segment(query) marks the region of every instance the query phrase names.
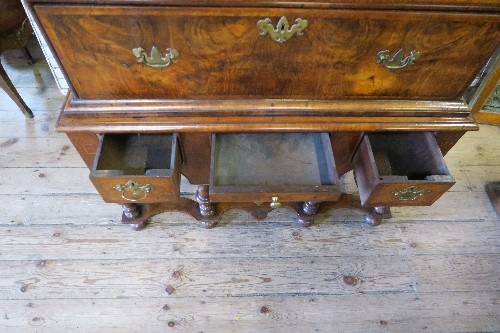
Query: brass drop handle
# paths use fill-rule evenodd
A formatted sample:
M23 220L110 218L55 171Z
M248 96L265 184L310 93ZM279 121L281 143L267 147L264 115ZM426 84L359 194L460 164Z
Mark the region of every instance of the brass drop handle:
M271 208L276 209L281 207L281 203L279 201L279 197L275 196L274 195L271 199L272 201L270 205Z
M167 48L165 56L164 57L156 46L152 46L151 51L149 56L147 55L145 50L141 47L138 47L131 50L136 58L137 62L142 63L153 68L160 69L167 67L173 63L177 62L180 55L178 50L174 48Z
M377 53L377 62L386 68L392 71L406 67L409 65L415 64L413 63L420 58L420 54L418 51L412 50L408 56L404 57L403 49L399 49L391 58L390 55L390 51L388 50L381 51Z
M114 189L121 192L121 197L126 200L136 202L134 201L139 201L145 199L148 194L153 191L153 186L149 184L142 185L138 182L132 180L128 180L124 185L118 184L114 185Z
M294 35L301 36L303 35L304 31L308 25L308 21L304 19L298 18L295 20L295 24L290 27L289 23L286 17L282 16L278 22L275 29L270 18L266 18L258 21L256 26L261 30L260 35L264 36L268 33L271 39L279 43L284 43Z
M420 197L429 192L428 190L421 189L416 186L412 185L402 190L395 190L391 192L394 196L396 196L399 201L413 201Z

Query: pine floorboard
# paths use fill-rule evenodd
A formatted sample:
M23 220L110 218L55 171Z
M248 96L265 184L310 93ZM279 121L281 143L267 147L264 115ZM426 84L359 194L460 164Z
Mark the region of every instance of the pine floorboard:
M0 90L0 200L2 204L0 223L0 332L317 332L500 332L500 219L495 213L483 189L486 182L500 180L500 127L481 126L480 131L467 133L444 159L458 183L431 207L392 208L394 217L375 228L365 225L359 213L347 210L332 211L310 228L299 228L291 211L279 208L260 223L244 211L232 210L224 215L219 226L211 230L200 229L190 217L179 213L164 213L154 217L149 227L139 233L120 223L120 206L103 202L88 179L88 171L65 135L53 130L63 99L43 59L39 59L33 67L26 64L19 52L5 52L2 62L27 104L34 110L35 118L27 121L6 94ZM356 192L351 172L343 178L346 192ZM192 194L192 187L184 181L181 190L186 195Z

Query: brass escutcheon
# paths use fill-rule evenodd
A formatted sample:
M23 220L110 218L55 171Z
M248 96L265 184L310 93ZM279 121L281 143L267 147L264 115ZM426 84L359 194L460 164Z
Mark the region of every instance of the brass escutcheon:
M403 49L399 49L390 59L390 51L388 50L381 51L377 53L377 63L379 63L386 68L392 71L406 67L406 66L414 64L415 61L420 58L420 53L414 50L413 49L407 57L403 57L404 54Z
M135 48L131 50L136 58L137 62L142 63L153 68L160 69L164 68L178 61L179 55L179 51L174 48L167 48L165 56L163 56L156 46L152 46L150 56L147 55L145 50L141 47Z
M421 189L416 186L412 185L402 190L395 190L391 192L391 193L397 197L399 201L413 201L420 197L429 192L428 190Z
M279 201L279 197L275 196L271 197L272 201L270 205L271 208L276 209L281 207L281 203Z
M275 29L270 18L262 19L257 22L257 27L261 30L260 35L264 36L267 34L275 41L279 43L284 43L289 39L295 34L298 36L302 36L305 29L308 25L308 21L300 18L295 19L295 24L290 27L287 18L283 15L278 22Z
M153 186L149 184L142 185L134 180L128 180L124 185L116 184L113 188L121 193L122 198L128 201L137 201L145 199L148 194L153 191Z

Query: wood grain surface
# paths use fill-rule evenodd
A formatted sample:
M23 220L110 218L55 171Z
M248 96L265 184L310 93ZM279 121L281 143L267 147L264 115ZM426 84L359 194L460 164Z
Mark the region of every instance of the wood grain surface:
M159 99L233 99L271 98L300 99L369 99L454 100L460 97L500 43L500 17L496 15L467 15L435 13L336 10L332 11L291 9L175 8L142 8L139 14L134 7L51 6L37 5L35 9L79 97L86 99ZM282 15L286 15L292 25L296 18L308 19L309 23L302 36L294 36L281 45L267 36L261 36L256 24L259 20L270 18L275 26ZM131 49L141 47L149 53L153 44L163 51L167 48L176 48L180 54L178 62L160 70L137 63ZM377 52L388 50L391 55L403 48L406 57L413 50L420 52L420 58L412 65L396 71L390 71L377 63Z

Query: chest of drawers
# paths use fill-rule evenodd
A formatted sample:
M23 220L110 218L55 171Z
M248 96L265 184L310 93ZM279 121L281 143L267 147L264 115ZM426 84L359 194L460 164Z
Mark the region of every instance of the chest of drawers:
M350 207L364 210L370 223L377 224L380 218L389 216L389 205L430 205L455 183L442 157L466 131L477 129L468 105L461 97L500 45L500 4L491 0L457 1L434 0L420 1L377 0L367 1L227 1L123 0L89 1L29 0L29 6L43 29L72 86L58 123L58 129L67 134L91 170L91 179L104 200L124 205L123 221L142 227L150 216L166 210L183 210L212 227L224 209L238 206L262 218L269 210L284 206L296 209L301 223L309 225L317 212L337 207ZM353 169L360 192L360 200L340 192L339 177ZM179 197L180 174L199 187L195 200Z

